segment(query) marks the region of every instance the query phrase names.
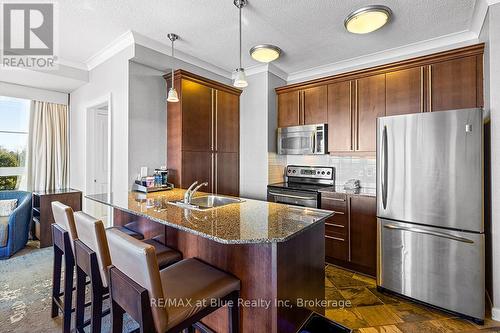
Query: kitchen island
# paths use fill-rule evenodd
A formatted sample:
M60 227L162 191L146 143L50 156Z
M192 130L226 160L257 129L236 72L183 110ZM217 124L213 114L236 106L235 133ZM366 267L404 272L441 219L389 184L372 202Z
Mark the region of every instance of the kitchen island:
M126 226L148 238L161 235L167 245L182 252L184 258L195 257L218 268L231 273L241 280L241 332L296 332L308 313L302 308L323 312L320 302L324 300L324 268L325 262L324 221L332 212L247 199L241 202L206 210L198 210L180 207L170 203L183 198L185 190L175 190L146 194L133 192L86 196L91 200L113 207L113 226ZM202 321L217 332L227 332L228 310L220 309Z

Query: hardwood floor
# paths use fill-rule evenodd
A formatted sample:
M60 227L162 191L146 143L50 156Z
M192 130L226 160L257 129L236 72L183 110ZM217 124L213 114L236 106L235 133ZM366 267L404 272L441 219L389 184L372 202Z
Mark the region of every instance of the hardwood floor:
M329 307L325 312L326 317L352 329L356 333L414 333L474 332L481 333L500 332L500 323L487 318L484 327L444 312L417 304L393 295L377 292L375 280L366 276L348 271L332 265L327 265L325 283L325 298L330 301Z

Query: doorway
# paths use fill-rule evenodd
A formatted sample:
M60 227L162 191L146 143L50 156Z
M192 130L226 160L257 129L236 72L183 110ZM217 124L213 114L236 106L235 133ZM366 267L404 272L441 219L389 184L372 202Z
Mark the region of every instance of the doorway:
M111 121L110 98L105 101L87 108L86 143L86 194L101 194L111 196L111 143L110 128ZM106 227L112 225L112 216L110 207L87 199L85 202L85 211L92 216L103 221Z

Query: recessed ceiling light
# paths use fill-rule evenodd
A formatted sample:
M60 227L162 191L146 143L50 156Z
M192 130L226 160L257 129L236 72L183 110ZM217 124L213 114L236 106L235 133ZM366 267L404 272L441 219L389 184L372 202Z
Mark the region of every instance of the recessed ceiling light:
M385 6L379 5L372 5L370 6L364 7L354 11L348 15L344 22L345 27L349 32L359 34L364 34L372 32L380 28L386 24L390 19L392 15L391 9Z
M268 44L260 44L262 45L257 45L251 48L250 50L250 54L254 60L261 62L268 63L273 61L279 58L282 52L280 48L276 46Z

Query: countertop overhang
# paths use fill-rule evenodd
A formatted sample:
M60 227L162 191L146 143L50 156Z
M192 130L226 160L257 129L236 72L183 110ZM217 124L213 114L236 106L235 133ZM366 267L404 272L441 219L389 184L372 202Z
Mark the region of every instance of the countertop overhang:
M225 244L248 244L285 242L304 231L322 222L334 212L319 209L307 208L243 198L242 202L202 211L179 207L167 202L181 200L186 190L178 189L174 190L151 193L128 192L105 194L85 195L86 198L159 223ZM196 196L204 195L201 193Z

